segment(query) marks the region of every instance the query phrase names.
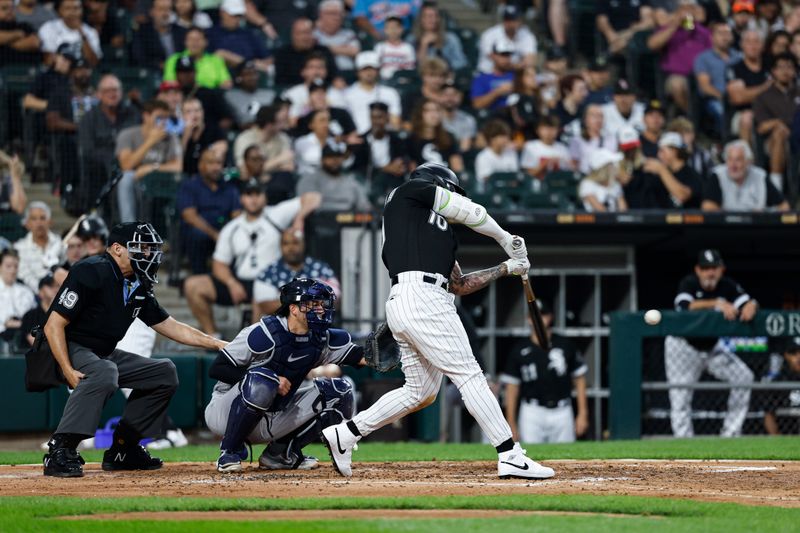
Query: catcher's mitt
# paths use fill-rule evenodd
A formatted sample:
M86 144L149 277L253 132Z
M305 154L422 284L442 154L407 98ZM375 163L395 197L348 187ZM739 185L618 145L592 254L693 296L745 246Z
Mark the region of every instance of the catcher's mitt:
M382 321L375 330L368 335L364 349L364 356L368 366L375 369L380 372L387 372L392 370L398 366L400 361L399 347L393 337L391 331L386 323Z

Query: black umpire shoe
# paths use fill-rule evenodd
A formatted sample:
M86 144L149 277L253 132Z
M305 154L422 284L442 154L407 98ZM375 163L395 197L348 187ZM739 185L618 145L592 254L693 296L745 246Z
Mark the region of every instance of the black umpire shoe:
M102 465L103 471L136 470L154 470L159 469L163 466L163 462L158 458L151 457L148 451L137 443L136 445L120 446L115 445L108 449L104 454Z
M57 448L52 450L43 456L44 475L47 476L68 478L69 477L83 477L84 474L82 466L85 462L76 449L66 448Z

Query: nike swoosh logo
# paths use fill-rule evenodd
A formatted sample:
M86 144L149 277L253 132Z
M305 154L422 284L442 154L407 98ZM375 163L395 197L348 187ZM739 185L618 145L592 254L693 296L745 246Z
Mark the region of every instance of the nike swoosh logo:
M335 429L336 436L337 440L337 449L339 453L343 455L344 454L346 453L346 450L342 449L340 443L338 431L338 429Z
M522 470L528 470L529 468L528 464L524 463L522 465L518 465L513 463L504 461L500 461L501 463L509 465Z
M303 359L307 357L308 357L309 354L304 355L299 357L295 357L294 354L292 354L287 358L287 362L289 363Z

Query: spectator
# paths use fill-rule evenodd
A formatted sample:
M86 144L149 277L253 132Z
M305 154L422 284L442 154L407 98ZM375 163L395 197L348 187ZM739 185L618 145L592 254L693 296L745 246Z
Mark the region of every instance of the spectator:
M519 156L513 145L511 137L511 130L507 123L497 118L486 123L482 130L487 146L478 153L475 162L475 178L477 182L484 185L494 173L519 171Z
M800 405L800 390L770 390L768 402L764 409L764 427L768 435L778 435L782 433L778 420L778 410L782 408L797 409ZM764 381L777 384L784 382L800 382L800 338L796 337L788 340L787 344L783 351L781 366L776 374L767 376Z
M280 131L279 120L279 106L275 104L260 108L256 115L255 123L248 129L239 134L234 143L234 158L237 166L241 167L243 163L245 150L252 145L258 145L266 159L263 170L268 173L274 171L285 171L290 172L294 171L294 154L291 148L291 140L284 132Z
M281 39L285 39L286 34L295 22L301 18L313 20L317 14L318 0L299 2L291 0L257 0L257 4L253 2L257 8L257 13L261 15L263 21L250 21L251 24L261 29L269 39L276 40L280 35ZM248 0L248 13L250 13L249 6L251 2ZM278 28L280 32L274 29Z
M201 152L209 148L214 150L224 161L226 157L228 147L226 138L223 132L214 123L206 123L202 106L199 100L194 97L184 101L182 108L182 116L185 123L185 127L181 140L183 155L183 173L190 175L196 174L198 170L198 164Z
M256 179L250 179L242 190L240 199L243 212L222 227L213 252L211 273L198 273L187 278L184 284L184 291L191 310L202 330L211 335L218 334L213 318L212 305L233 306L252 301L254 279L265 269L277 259L279 253L278 244L282 231L291 225L296 230L302 228L304 219L318 203L318 195L292 199L270 207L266 207L267 200L262 186Z
M423 100L415 110L412 116L412 127L408 142L408 151L411 170L422 164L432 162L447 165L454 172L459 173L464 170L463 161L454 137L446 131L442 124L442 112L439 104L431 100Z
M225 62L222 58L207 51L208 42L204 31L198 28L189 28L185 36L185 49L181 52L177 52L168 57L164 65L163 81L178 81L177 74L178 70L191 67L196 73L195 84L208 89L229 89L232 85L231 77Z
M322 79L316 79L309 88L308 111L298 119L293 133L294 137L305 135L310 131L309 125L315 111L328 110L330 117L329 132L337 141L350 143L357 142L356 126L347 110L340 107L333 107L329 104L332 100L329 96L331 90Z
M627 211L627 206L622 188L616 178L619 171L618 164L622 159L622 154L602 148L598 148L591 152L589 159L590 172L580 182L578 194L586 211L593 212L612 212Z
M258 275L253 286L253 319L266 315L272 314L281 306L280 297L280 288L296 278L308 278L325 283L331 287L338 298L340 294L340 284L332 268L325 262L306 255L305 244L303 233L289 228L281 235L280 248L281 256L278 260L271 264Z
M299 174L303 175L313 173L319 169L321 165L322 153L323 148L331 137L330 132L330 112L324 109L312 112L308 123L309 133L298 138L294 142L294 152L296 155L296 163Z
M557 140L560 126L558 117L545 115L541 117L538 122L536 128L537 139L526 142L523 148L520 165L530 176L539 179L543 179L547 173L560 170L572 170L573 164L568 147Z
M47 110L49 98L56 92L68 92L70 83L69 75L74 57L69 51L70 46L66 45L54 54L52 64L37 73L30 89L25 95L22 102L23 109L41 113Z
M149 20L140 25L133 35L131 46L131 59L134 64L162 72L166 59L183 49L185 41L187 29L175 23L171 0L154 0L149 11Z
M551 46L547 51L545 55L545 61L542 69L548 71L556 75L559 79L567 75L569 66L568 64L566 52L562 48L555 46Z
M235 185L222 181L223 160L215 150L207 149L202 152L198 167L198 174L182 182L177 194L177 210L180 214L182 222L180 231L182 252L189 260L191 270L193 274L203 274L208 272L208 259L211 255L219 238L221 228L230 220L238 216L241 208L238 191Z
M591 104L585 107L579 134L572 137L569 143L569 151L575 167L583 174L588 174L590 170L590 155L595 149L602 148L613 152L617 150L617 143L615 135L607 132L607 128L604 127L604 117L603 106Z
M447 30L439 9L435 3L426 2L421 6L419 15L415 18L412 31L406 40L416 48L417 63L421 65L426 58L440 58L447 62L450 70L456 71L469 66L468 62L463 50L460 39L452 32Z
M591 60L584 75L589 92L584 103L588 104L591 103L603 105L611 102L613 98L613 87L610 83L610 75L608 61L605 56L599 55Z
M142 108L142 124L122 129L117 138L115 155L124 174L116 188L120 220L124 222L136 221L137 217L138 196L136 183L151 172L171 172L178 173L182 171L182 152L179 137L166 131L166 125L169 109L166 103L157 100L146 103Z
M0 149L0 166L4 167L0 181L0 213L12 213L22 214L25 208L27 202L27 198L22 181L25 170L24 164L21 160L18 155L11 157Z
M248 129L253 123L256 115L261 107L270 105L274 100L276 91L259 87L259 73L254 63L249 61L241 65L235 78L235 87L224 92L225 100L233 114L235 122L240 130Z
M676 132L680 134L686 147L688 155L687 164L694 169L701 178L702 183L710 176L712 168L714 164L710 152L697 144L694 126L689 120L684 117L678 117L670 122L667 128L668 131Z
M57 16L50 7L38 2L38 0L20 0L15 4L14 11L15 18L17 22L27 24L37 32L45 23L57 18Z
M642 144L639 133L629 126L625 126L619 130L617 137L618 148L623 157L619 165L617 179L622 186L626 203L629 209L641 209L644 205L644 190L649 181L658 179L657 177L646 173L643 168L645 159L641 149Z
M368 130L370 126L369 104L378 101L384 102L389 108L391 125L399 129L402 113L401 100L397 91L393 88L378 83L378 70L380 66L380 57L373 51L366 51L358 54L356 58L357 80L345 91L345 100L347 108L355 122L358 133L362 134Z
M195 68L194 60L190 57L180 57L175 66L176 79L184 98L194 97L201 101L207 121L217 124L223 131L227 131L232 125L232 115L227 105L221 90L200 86L198 80L198 73Z
M21 335L18 345L18 351L24 352L33 345L34 339L30 332L36 326L44 325L47 319L47 313L60 288L61 284L51 273L47 273L38 283L38 302L22 316L20 329Z
M326 47L316 43L314 39L312 21L306 18L299 18L292 23L291 30L291 41L276 51L274 56L275 74L275 85L289 86L304 82L301 73L305 63L305 58L309 53L314 52L321 54L325 61L328 82L332 82L338 73L333 55Z
M337 68L341 72L353 72L355 68L354 58L361 50L361 45L353 29L343 27L345 15L345 8L342 0L323 0L319 5L318 10L319 14L313 34L314 38L319 45L327 47L334 56Z
M35 29L26 22L21 22L15 19L13 0L0 0L0 67L12 64L26 63L31 64L40 62L39 48L41 43Z
M665 116L663 108L658 100L651 100L645 109L643 118L644 128L640 135L641 147L644 156L648 158L654 158L658 156L660 140L664 129L665 121Z
M41 49L45 56L46 63L52 62L52 54L56 53L60 46L65 44L70 45L73 56L83 58L89 66L96 66L103 55L101 48L99 37L95 30L82 22L83 9L80 0L59 0L56 8L59 18L47 22L40 27L38 35L41 42Z
M384 29L385 39L375 45L374 50L378 55L381 63L380 70L381 79L387 80L391 79L395 72L402 70L414 70L416 66L416 54L413 46L403 40L403 24L401 19L397 17L391 17L385 20Z
M792 33L792 38L789 50L795 58L796 63L800 61L800 29Z
M303 67L300 72L302 82L284 91L282 98L289 101L291 105L289 112L290 123L295 124L298 119L308 114L310 110L309 103L309 87L318 80L323 81L327 79L327 70L324 55L318 52L312 52L305 56ZM344 94L333 86L327 89L328 100L338 107L344 106Z
M578 120L582 113L584 103L588 94L588 89L586 83L580 75L568 75L563 78L559 84L562 97L553 111L554 114L565 129L574 129L573 122Z
M84 0L84 22L96 31L99 37L101 46L110 46L116 48L122 48L125 44L125 38L123 34L123 29L119 27L116 17L108 15L109 3L107 0Z
M725 147L725 163L714 168L711 176L704 184L702 209L708 211L720 211L755 212L768 210L781 211L789 211L789 204L768 177L765 171L753 165L753 154L748 144L740 140L729 142Z
M264 167L267 160L264 156L261 147L257 145L252 145L244 151L243 163L239 168L239 179L235 183L241 192L246 184L253 178L257 179L263 186L267 195L268 205L274 205L294 197L296 185L294 174L286 171L271 172L265 172Z
M753 116L752 105L756 98L771 86L772 82L762 61L763 39L756 30L745 30L741 36L741 43L742 58L727 69L727 75L728 81L725 92L734 112L731 122L731 132L738 135L740 139L751 142L753 131Z
M40 201L33 201L26 207L23 217L24 225L28 232L25 236L13 245L19 256L19 271L17 277L33 290L38 288L38 282L47 272L52 267L59 264L62 253L64 252L61 239L50 230L52 224L50 207L45 203Z
M318 210L339 212L346 211L370 211L372 207L367 196L367 192L362 184L357 181L351 173L343 173L343 167L346 155L346 145L330 140L321 148L321 162L319 168L304 175L297 184L297 193L301 195L312 192L320 193L322 198Z
M628 46L635 34L652 28L652 10L647 2L642 2L638 0L606 0L598 4L598 13L596 17L596 25L605 39L609 50L613 54L621 54Z
M407 150L405 139L395 132L388 129L389 121L389 113L388 106L382 102L373 102L370 106L370 114L371 128L365 133L361 135L361 142L353 147L355 159L353 169L362 174L373 184L373 191L378 190L386 192L402 184L407 170L406 154Z
M354 19L357 27L366 32L376 41L381 40L383 36L384 24L389 18L396 17L401 19L405 29L409 29L412 21L417 15L420 4L419 0L394 0L387 2L380 0L355 0L353 6L351 15Z
M770 70L774 61L777 56L790 52L789 48L791 41L791 36L786 32L782 30L778 30L768 34L765 43L763 58L763 62Z
M769 157L770 181L781 191L783 186L783 174L786 169L787 159L787 146L791 131L792 122L800 100L800 90L795 83L796 71L794 59L788 52L775 57L770 70L772 85L757 97L754 102L753 107L757 134L765 138L765 147Z
M8 249L0 253L0 338L8 344L4 348L16 346L17 336L21 333L22 319L27 312L36 307L36 303L34 293L28 286L17 280L19 265L19 256L13 249Z
M419 73L422 80L422 84L419 91L408 91L402 98L403 117L404 121L410 120L411 111L416 107L418 101L422 99L433 100L440 104L443 104L443 90L448 78L449 70L447 64L442 59L436 58L431 58L423 60L419 67Z
M100 78L97 90L99 104L95 106L82 117L78 125L78 137L82 165L81 191L86 200L86 205L96 197L102 187L109 179L115 159L117 136L122 129L132 126L140 122L139 110L124 102L121 82L114 74L106 74Z
M730 27L724 21L711 26L711 41L712 47L697 55L693 67L701 97L703 97L705 110L713 118L717 132L721 137L724 131L723 119L727 69L740 60L741 56L736 50L731 50L733 39Z
M245 0L223 0L219 10L219 24L212 27L206 33L209 44L209 50L217 56L222 58L229 69L234 70L247 61L252 61L259 71L267 72L271 64L269 59L270 54L262 38L258 37L248 28L242 26L246 11Z
M654 32L647 40L647 45L650 50L661 53L660 67L663 72L667 74L666 85L666 91L681 111L687 112L689 103L689 91L688 76L692 73L692 69L695 58L703 51L711 47L711 39L709 30L703 25L705 21L705 11L699 5L683 4L669 17L666 23Z
M490 72L478 72L472 82L471 90L472 106L476 109L484 109L497 110L506 106L508 96L513 91L514 67L512 61L512 56L514 52L514 45L509 41L498 41L494 46L491 55L494 67Z
M623 79L619 79L615 85L613 101L603 106L604 122L603 126L605 131L611 133L618 131L623 126L627 125L632 127L639 131L644 131L644 112L645 108L644 104L637 102L635 93L628 82Z
M643 207L647 208L670 209L680 208L687 209L700 209L702 194L702 184L699 176L687 163L688 153L680 133L669 132L664 134L658 142L658 159L648 158L644 161L643 170L655 176L657 180L647 180L643 196Z
M760 32L765 35L782 30L784 26L782 16L783 7L780 0L758 0L756 3L756 16L757 14L756 24Z
M537 44L536 37L522 23L520 9L516 5L508 3L502 9L502 22L484 31L479 42L479 58L477 67L480 72L487 73L492 73L496 67L494 59L498 46L508 47L511 42L510 51L509 71L527 66L536 65Z
M156 99L167 104L169 109L169 115L167 122L173 134L182 136L185 126L182 116L182 108L184 100L184 96L179 83L174 81L172 82L166 82L162 81L157 92Z
M194 0L174 0L174 13L170 21L186 30L195 27L205 30L212 28L213 22L210 16L205 12L197 10Z
M460 150L463 152L470 150L477 132L477 122L472 115L460 109L463 99L463 94L459 88L453 83L446 83L442 92L442 103L443 125L446 131L455 137L459 144Z
M507 107L503 116L512 126L512 136L515 140L535 138L535 131L538 120L543 110L543 104L541 100L537 78L536 69L531 66L514 72L514 90L506 99Z

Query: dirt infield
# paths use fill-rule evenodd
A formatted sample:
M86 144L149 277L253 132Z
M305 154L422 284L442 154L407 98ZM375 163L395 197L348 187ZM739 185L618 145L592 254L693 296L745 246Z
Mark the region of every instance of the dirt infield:
M556 477L546 481L501 480L496 477L496 463L472 462L354 463L354 477L348 480L337 475L328 462L315 471L266 472L258 470L256 465L248 465L243 473L222 475L216 472L212 463L169 463L161 470L154 472L110 473L101 471L98 464L87 464L85 477L77 479L44 478L40 465L0 466L0 496L19 495L64 495L90 497L154 496L279 498L368 496L379 497L514 494L592 494L666 497L800 508L800 462L754 461L688 461L606 460L602 461L549 461L545 463L556 469Z

